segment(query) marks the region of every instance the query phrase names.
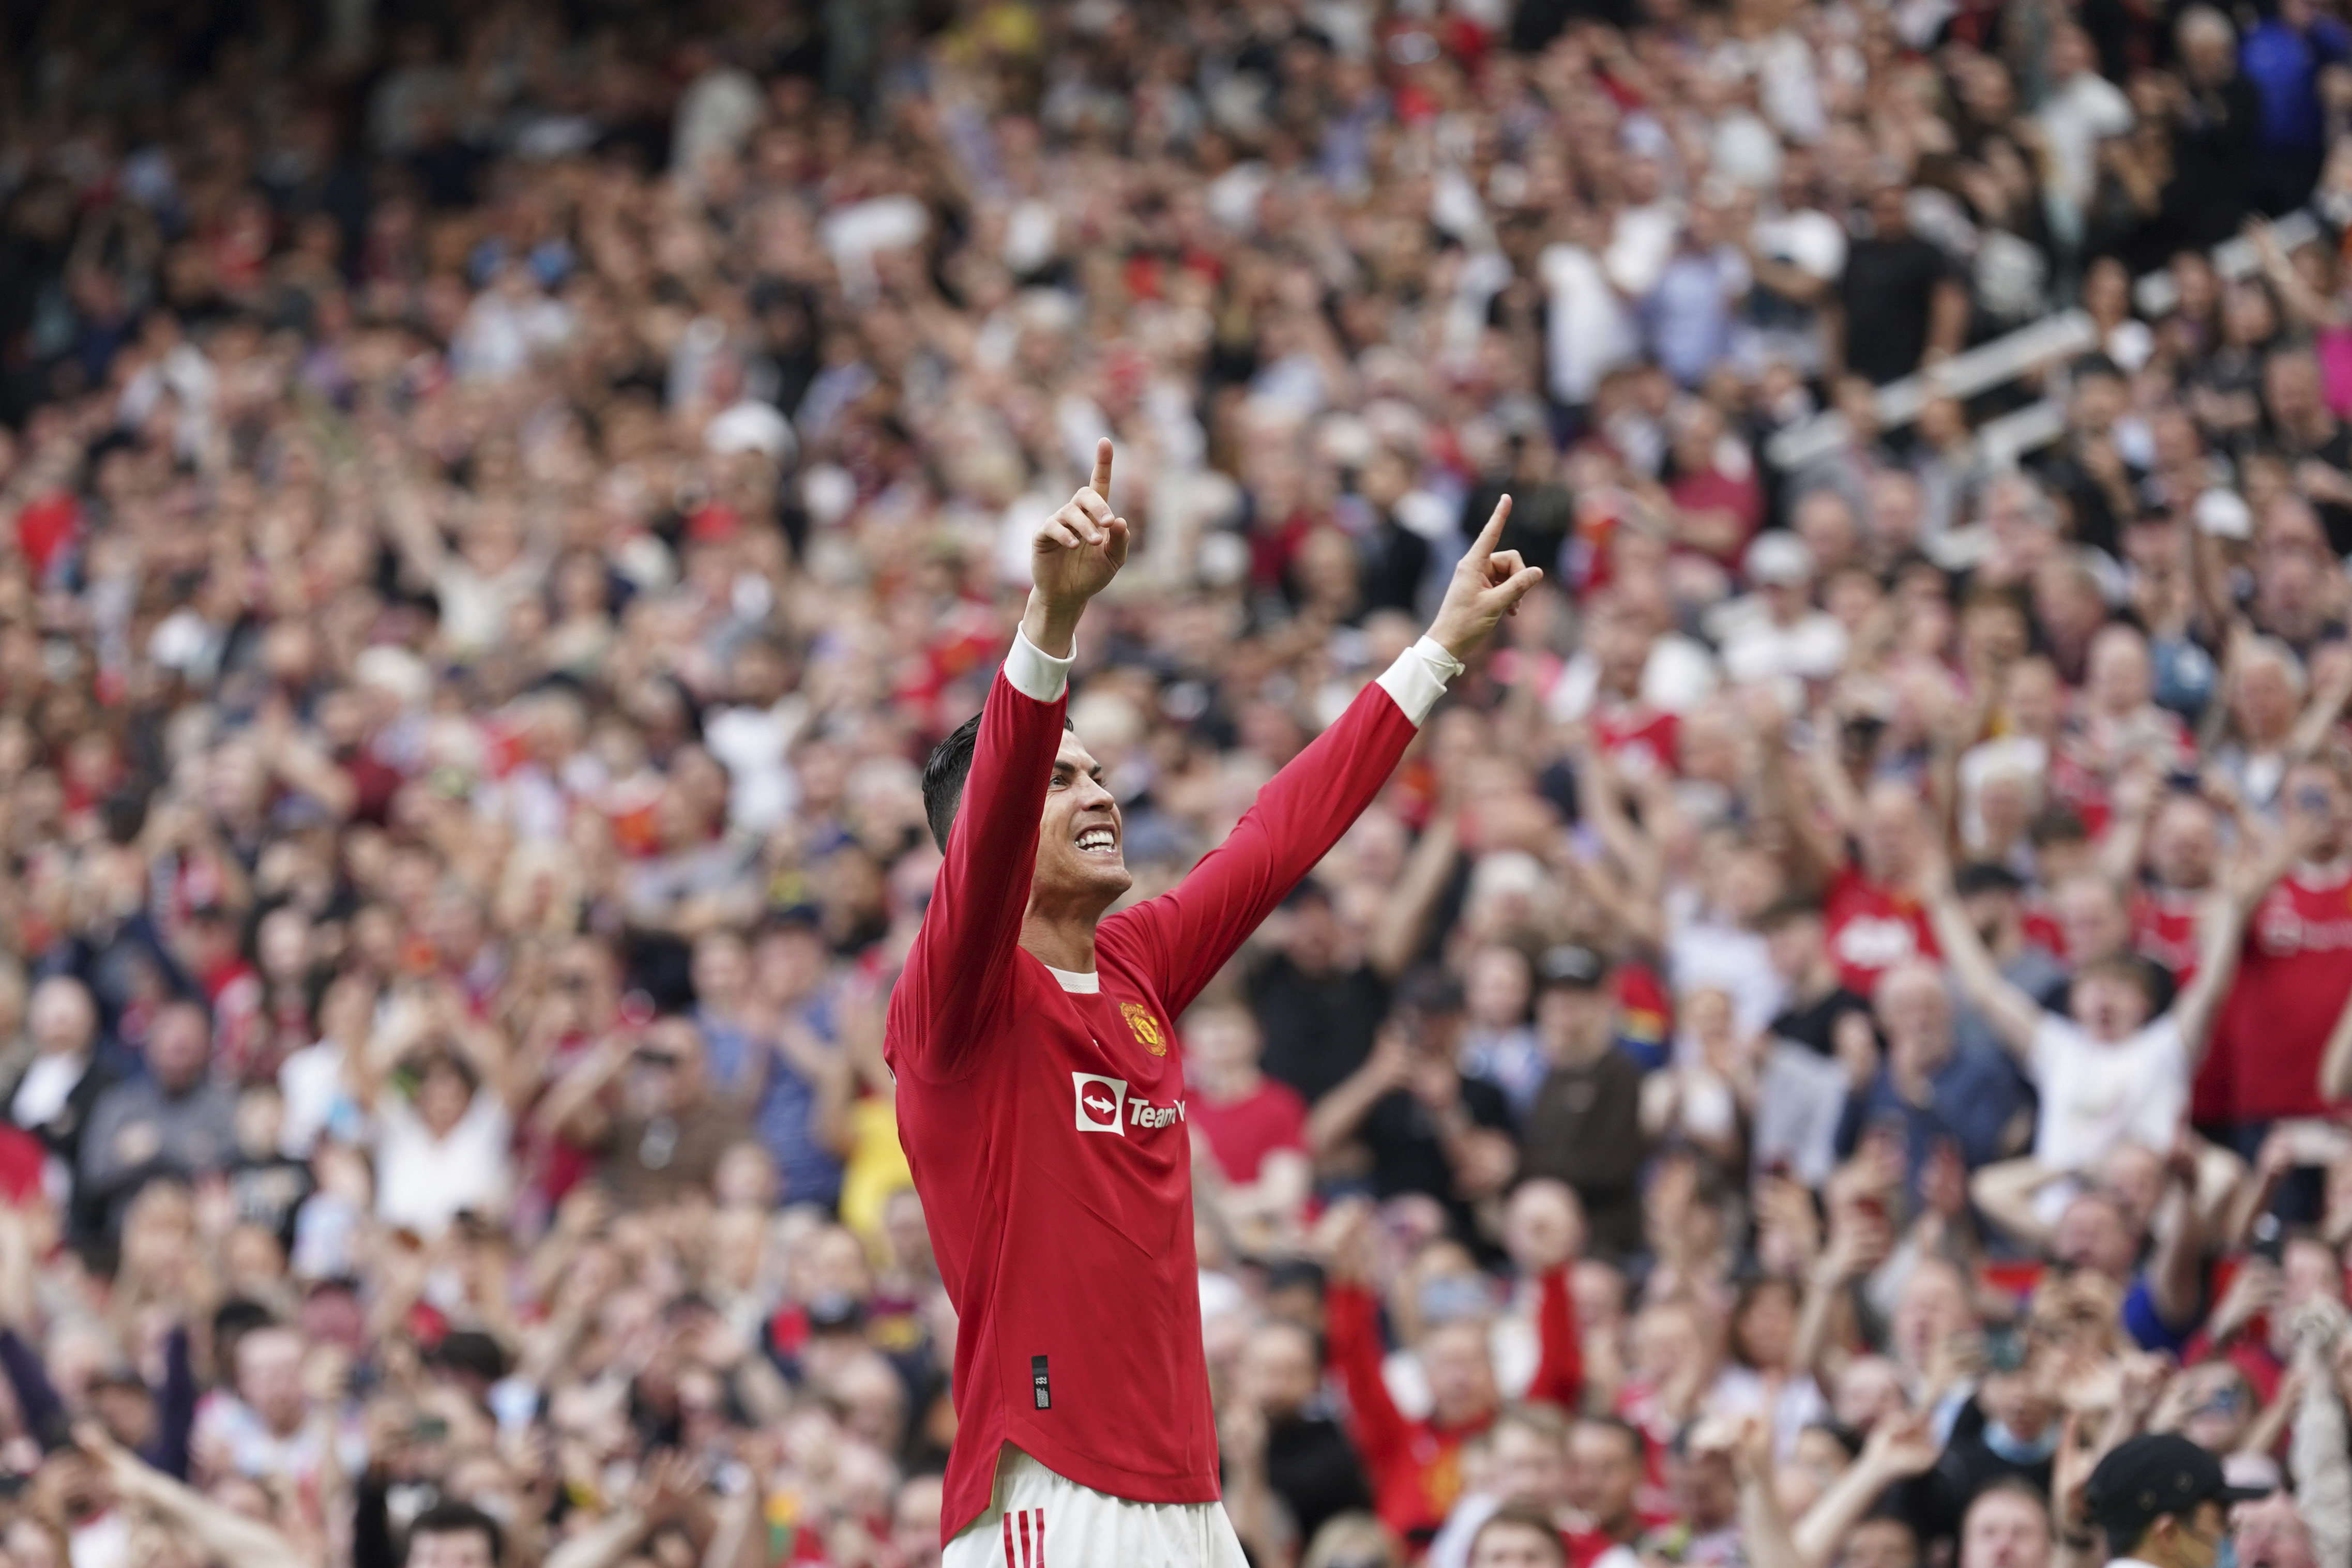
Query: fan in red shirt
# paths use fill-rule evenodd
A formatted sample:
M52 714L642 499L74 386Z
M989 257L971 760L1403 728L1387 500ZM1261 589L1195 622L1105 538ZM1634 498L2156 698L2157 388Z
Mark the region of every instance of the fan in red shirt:
M1309 1174L1306 1101L1292 1086L1266 1077L1259 1066L1263 1040L1255 1019L1244 1006L1221 1005L1198 1009L1187 1019L1183 1038L1187 1084L1193 1098L1189 1113L1225 1180L1244 1192L1227 1195L1245 1213L1304 1196Z
M1236 1568L1244 1554L1219 1500L1218 1452L1202 1343L1184 1084L1171 1022L1379 792L1453 674L1542 575L1496 548L1508 498L1460 562L1431 631L1269 782L1229 837L1170 893L1104 917L1131 883L1121 855L1121 815L1093 759L1066 727L1067 678L1079 616L1125 560L1129 528L1108 506L1112 449L1101 442L1091 485L1043 525L1033 541L1034 588L1014 643L978 717L940 745L924 775L926 809L945 856L926 917L889 1003L884 1053L897 1079L897 1122L958 1321L953 1375L957 1421L941 1517L945 1568L1108 1563Z
M1433 1409L1425 1418L1411 1419L1397 1408L1383 1378L1378 1300L1368 1286L1370 1207L1360 1202L1333 1212L1328 1222L1331 1277L1325 1299L1328 1358L1344 1385L1349 1406L1349 1430L1372 1481L1376 1510L1381 1521L1420 1552L1433 1540L1463 1491L1462 1448L1492 1425L1501 1405L1483 1319L1475 1315L1439 1323L1424 1332L1416 1349L1429 1385ZM1540 1270L1537 1325L1541 1354L1525 1398L1576 1409L1582 1382L1581 1354L1564 1255L1546 1260Z
M2289 769L2280 793L2289 838L2313 847L2257 906L2248 924L2239 975L2217 1021L2210 1054L2195 1082L2191 1116L2199 1125L2231 1130L2242 1152L2252 1154L2255 1130L2274 1120L2326 1114L2318 1072L2329 1037L2352 992L2352 796L2334 762L2314 759Z
M1593 592L1587 603L1585 644L1591 661L1590 691L1584 690L1573 665L1549 699L1555 718L1587 721L1600 748L1631 777L1642 778L1678 771L1678 719L1651 706L1643 694L1643 678L1654 641L1653 629L1619 590Z
M2200 794L2180 789L2163 789L2150 772L2131 770L2116 783L2107 832L2099 848L2101 868L2114 880L2137 886L2131 905L2134 951L2164 967L2183 987L2192 979L2198 955L2200 918L2220 862L2221 840L2216 808Z
M1764 723L1765 796L1780 823L1792 882L1822 888L1829 951L1845 988L1869 997L1883 973L1916 956L1937 956L1937 948L1915 883L1927 839L1918 789L1896 778L1880 779L1856 801L1841 776L1828 780L1848 797L1835 803L1837 819L1853 824L1852 853L1840 832L1825 825L1798 795L1787 747L1779 739L1777 722Z

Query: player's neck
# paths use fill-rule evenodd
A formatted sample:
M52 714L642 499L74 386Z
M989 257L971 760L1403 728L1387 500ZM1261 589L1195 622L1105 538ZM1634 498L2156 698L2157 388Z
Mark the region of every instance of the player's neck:
M1020 938L1021 947L1054 969L1075 973L1090 973L1096 969L1095 933L1098 914L1044 912L1033 904L1024 914Z

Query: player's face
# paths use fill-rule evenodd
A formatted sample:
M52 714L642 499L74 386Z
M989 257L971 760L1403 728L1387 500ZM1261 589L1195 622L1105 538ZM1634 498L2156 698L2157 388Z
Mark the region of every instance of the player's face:
M1106 905L1128 889L1132 880L1123 860L1123 822L1118 803L1101 781L1101 768L1071 732L1065 731L1045 801L1033 884L1034 894L1052 898L1094 899Z

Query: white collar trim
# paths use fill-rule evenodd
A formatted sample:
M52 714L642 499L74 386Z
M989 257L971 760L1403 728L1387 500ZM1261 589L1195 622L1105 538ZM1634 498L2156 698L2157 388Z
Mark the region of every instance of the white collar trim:
M1079 994L1098 994L1100 990L1100 971L1078 972L1066 970L1047 965L1045 966L1066 992Z

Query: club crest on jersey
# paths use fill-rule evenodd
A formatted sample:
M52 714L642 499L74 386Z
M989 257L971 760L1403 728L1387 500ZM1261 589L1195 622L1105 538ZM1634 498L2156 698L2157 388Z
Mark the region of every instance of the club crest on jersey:
M1076 1092L1076 1127L1082 1132L1107 1132L1124 1137L1124 1109L1128 1087L1128 1082L1104 1076L1074 1071L1072 1075Z
M1155 1057L1166 1055L1169 1048L1157 1019L1147 1007L1138 1003L1121 1003L1119 1009L1136 1040Z

